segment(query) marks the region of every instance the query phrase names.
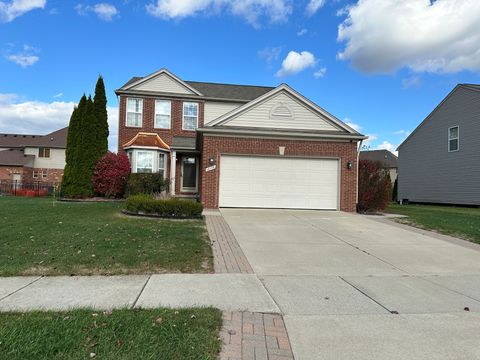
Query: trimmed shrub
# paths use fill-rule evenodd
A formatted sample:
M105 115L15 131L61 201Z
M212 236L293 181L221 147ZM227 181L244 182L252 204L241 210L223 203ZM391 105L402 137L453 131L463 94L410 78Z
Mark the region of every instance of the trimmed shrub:
M202 204L192 200L183 200L175 198L164 200L157 200L152 195L142 194L141 194L128 197L125 203L125 210L130 213L150 215L155 216L169 218L200 218L202 214L203 208Z
M92 180L94 191L97 195L109 198L119 198L123 197L131 170L128 157L124 153L118 154L109 152L101 158L100 158L96 165L93 175Z
M377 211L383 210L387 207L391 200L391 180L388 171L383 169L380 163L366 160L361 160L359 163L359 179L358 190L359 194L358 205L358 211L362 212Z
M127 190L126 192L128 196L140 194L158 194L168 190L169 184L168 180L165 180L162 174L158 173L132 173L129 177L127 185Z

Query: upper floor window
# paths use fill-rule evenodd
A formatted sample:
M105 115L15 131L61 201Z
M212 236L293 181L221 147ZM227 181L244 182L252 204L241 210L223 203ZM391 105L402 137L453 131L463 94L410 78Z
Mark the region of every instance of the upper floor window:
M142 127L142 121L143 103L143 99L133 98L127 98L127 111L126 126L133 127Z
M183 124L182 126L183 130L196 130L198 127L198 103L185 102L183 105Z
M449 142L448 144L449 152L459 151L459 126L454 126L456 127L450 127L449 129L448 138Z
M50 158L50 148L39 148L39 153L38 157L43 158Z
M155 105L155 128L159 128L170 129L171 125L171 101L165 100L156 100Z

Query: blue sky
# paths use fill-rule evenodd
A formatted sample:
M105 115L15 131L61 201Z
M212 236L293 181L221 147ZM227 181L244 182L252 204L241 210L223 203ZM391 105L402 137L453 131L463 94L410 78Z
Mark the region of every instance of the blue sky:
M131 77L146 75L164 66L184 80L266 85L275 85L285 82L339 118L357 126L361 132L371 136L370 148L395 148L449 92L458 83L480 83L480 2L476 0L405 0L308 0L302 1L280 0L131 0L118 1L34 0L2 0L0 7L0 132L44 133L66 125L73 105L84 92L92 92L98 75L103 74L106 83L111 117L111 148L116 148L116 114L117 100L113 92Z

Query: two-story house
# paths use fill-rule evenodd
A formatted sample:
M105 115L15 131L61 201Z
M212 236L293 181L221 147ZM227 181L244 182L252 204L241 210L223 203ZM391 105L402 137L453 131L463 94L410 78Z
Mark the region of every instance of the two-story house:
M68 128L64 128L45 135L4 134L0 134L0 181L36 182L49 183L57 183L61 182L65 165L65 157L66 141Z
M398 148L399 156L398 193L398 199L404 202L435 203L467 205L480 205L480 85L470 84L458 84L448 95L418 126Z
M356 211L358 145L365 137L285 84L275 87L223 84L182 80L167 70L162 69L145 77L134 77L116 91L119 101L119 139L118 150L128 153L133 172L161 172L170 182L171 194L177 196L198 196L206 208L231 207L329 209Z

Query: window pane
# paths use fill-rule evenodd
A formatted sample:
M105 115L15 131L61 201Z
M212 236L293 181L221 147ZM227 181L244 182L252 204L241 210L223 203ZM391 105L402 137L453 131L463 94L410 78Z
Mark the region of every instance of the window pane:
M165 128L169 129L171 127L170 122L170 115L158 115L157 113L156 117L155 126L157 128Z
M184 115L195 116L199 115L198 114L198 104L196 103L184 103Z
M138 113L131 112L127 113L127 126L141 127L141 113Z
M150 151L140 151L138 152L137 153L137 172L140 173L151 173L153 170L153 155L154 153Z
M453 139L455 140L450 140L449 143L449 150L452 151L457 151L458 149L458 139Z
M191 130L195 130L197 127L197 118L195 117L185 116L184 119L184 129Z
M169 101L161 100L157 100L156 103L156 114L169 115L171 115L171 102Z
M450 128L450 139L453 139L458 138L458 127L453 127L455 128Z
M165 168L165 154L159 154L159 168L160 170L164 170Z

